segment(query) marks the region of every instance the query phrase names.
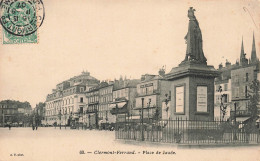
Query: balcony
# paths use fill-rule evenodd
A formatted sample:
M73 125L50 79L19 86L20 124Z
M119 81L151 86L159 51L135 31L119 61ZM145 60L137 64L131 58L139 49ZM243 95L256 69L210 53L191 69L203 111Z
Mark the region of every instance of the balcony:
M126 107L126 106L122 108L112 108L110 111L112 115L123 114L128 112L127 108Z
M87 114L91 113L95 113L99 111L96 109L87 109L86 112Z
M153 90L152 92L142 93L137 93L137 97L140 97L152 95L159 95L160 94L159 90Z
M235 112L235 111L230 111L230 115L233 117L236 115L236 117L249 117L251 115L250 111L246 110L236 110L236 113Z

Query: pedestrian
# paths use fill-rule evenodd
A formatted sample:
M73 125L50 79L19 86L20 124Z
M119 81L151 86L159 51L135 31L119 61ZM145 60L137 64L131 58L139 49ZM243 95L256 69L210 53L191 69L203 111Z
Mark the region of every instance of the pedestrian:
M11 124L10 123L8 124L9 130L11 130Z

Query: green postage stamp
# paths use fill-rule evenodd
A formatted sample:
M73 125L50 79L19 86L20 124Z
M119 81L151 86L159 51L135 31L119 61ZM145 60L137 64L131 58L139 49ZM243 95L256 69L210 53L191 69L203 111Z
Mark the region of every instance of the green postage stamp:
M0 10L1 8L0 15L0 20L2 27L2 43L5 44L11 44L32 43L38 43L38 34L37 29L42 25L44 18L45 14L44 10L44 6L41 0L2 0L0 4Z

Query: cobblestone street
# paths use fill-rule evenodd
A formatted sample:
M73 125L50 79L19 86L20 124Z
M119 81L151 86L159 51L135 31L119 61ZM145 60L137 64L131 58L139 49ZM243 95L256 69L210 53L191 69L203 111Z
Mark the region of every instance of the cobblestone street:
M249 151L252 158L249 160L257 160L257 156L259 159L259 147L255 146L251 147L235 147L192 149L179 149L175 146L150 144L125 144L121 142L115 141L114 132L106 131L75 130L54 128L53 127L45 128L40 127L37 131L30 128L13 128L9 131L8 128L0 128L0 144L1 148L0 155L1 161L10 160L37 160L42 160L46 161L53 160L120 160L142 160L150 158L157 160L177 160L181 159L186 160L201 160L199 161L207 160L208 157L214 157L218 160L227 160L230 158L234 157L238 160L244 160L248 157ZM162 154L155 154L158 150Z

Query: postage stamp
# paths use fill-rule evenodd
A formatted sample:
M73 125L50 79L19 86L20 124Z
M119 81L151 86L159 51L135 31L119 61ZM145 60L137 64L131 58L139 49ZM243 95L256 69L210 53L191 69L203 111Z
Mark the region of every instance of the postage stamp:
M44 18L45 14L44 7L42 0L2 0L0 4L1 11L0 12L0 22L2 26L2 43L5 44L11 44L32 43L38 43L38 34L37 29L42 25Z

